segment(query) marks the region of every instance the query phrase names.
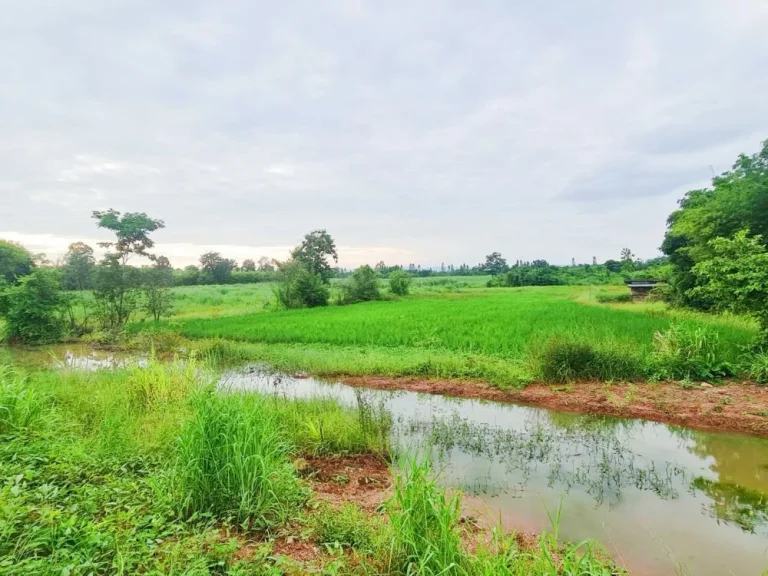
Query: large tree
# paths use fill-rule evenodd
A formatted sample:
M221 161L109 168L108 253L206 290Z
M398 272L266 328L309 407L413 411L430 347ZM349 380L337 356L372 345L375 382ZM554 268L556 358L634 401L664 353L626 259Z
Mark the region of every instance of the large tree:
M704 297L704 292L695 290L702 278L694 273L693 267L714 257L714 247L711 242L716 238L732 238L739 230L747 230L749 234L762 237L760 241L764 246L768 237L768 139L762 145L760 152L751 156L741 155L733 166L732 170L715 177L710 188L689 191L679 202L679 208L668 217L668 228L661 250L668 256L674 270L670 280L679 303L704 309L711 305L711 300Z
M495 276L503 274L509 269L506 261L499 252L494 252L486 256L485 262L480 267L484 273Z
M306 234L301 244L292 251L291 255L294 260L301 263L309 272L319 275L326 284L333 275L333 270L328 261L330 257L335 263L339 262L335 242L325 229L319 229Z
M232 271L238 266L234 260L224 258L219 252L209 252L204 254L200 258L201 270L211 279L210 281L217 284L224 284L230 281Z
M35 267L35 263L31 253L18 243L4 240L0 240L0 280L4 280L9 283L14 283L21 277L30 274Z
M156 257L148 251L154 247L154 242L149 236L152 232L164 228L164 221L151 218L144 213L121 213L111 209L106 211L94 211L93 215L98 227L110 230L115 233L115 241L98 243L103 247L110 249L105 255L98 268L95 280L94 294L101 323L104 328L112 330L121 329L128 321L138 305L142 282L142 278L139 270L128 265L128 260L135 255L143 256L155 261Z
M90 246L82 242L77 242L70 244L62 266L63 276L62 280L66 289L71 290L86 290L92 287L95 264L94 251Z

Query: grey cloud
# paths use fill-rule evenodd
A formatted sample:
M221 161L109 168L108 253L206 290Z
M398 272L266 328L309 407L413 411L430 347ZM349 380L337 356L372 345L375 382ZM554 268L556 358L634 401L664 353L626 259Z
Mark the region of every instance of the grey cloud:
M659 230L680 191L709 179L709 165L725 170L739 152L753 150L768 133L768 113L761 99L768 89L768 49L762 37L768 17L758 1L738 0L630 3L517 2L374 2L352 1L266 3L241 0L152 2L77 0L56 4L32 0L5 7L0 37L0 230L90 237L95 232L88 216L93 208L144 210L167 221L161 240L168 243L289 246L311 227L328 227L344 245L359 248L383 246L412 253L416 262L476 261L491 250L564 262L583 252L585 258L614 256L616 230L627 230L639 218L659 225L636 230L635 253L651 255L660 242Z

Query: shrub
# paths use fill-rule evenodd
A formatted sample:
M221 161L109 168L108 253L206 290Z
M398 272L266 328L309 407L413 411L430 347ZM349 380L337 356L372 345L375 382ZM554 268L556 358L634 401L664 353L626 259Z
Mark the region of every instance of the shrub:
M412 280L412 278L410 274L402 270L395 270L389 274L389 285L391 293L400 296L404 296L409 293Z
M732 368L726 360L718 333L708 326L673 324L666 332L658 332L654 335L652 359L656 377L679 380L685 379L698 380L724 377L732 374Z
M627 293L611 293L601 292L596 295L596 300L600 303L628 303L632 302L631 294Z
M768 351L760 351L752 353L748 357L748 365L747 370L751 379L761 384L768 384Z
M296 308L324 306L328 304L330 292L328 286L321 275L312 272L303 264L297 261L291 261L281 266L281 281L275 289L274 293L278 301L286 308Z
M659 284L650 291L647 297L647 301L652 302L661 302L672 303L675 297L675 293L673 287L667 284Z
M5 287L0 293L0 314L6 318L9 337L29 343L39 344L59 341L63 335L65 327L64 315L67 307L67 299L61 288L58 276L54 271L39 269L26 276L20 278L17 285Z
M355 270L348 282L342 286L342 302L347 303L351 303L376 300L380 298L380 294L378 284L378 279L375 271L369 265L364 265Z
M199 399L195 416L184 428L178 444L178 453L172 477L181 513L188 517L208 513L259 529L263 529L286 521L303 497L293 466L289 459L292 449L284 437L279 416L268 404L269 400L260 396L210 394Z
M567 382L577 380L633 380L642 377L643 373L642 363L637 355L628 348L616 345L602 348L597 348L588 343L555 338L546 345L539 358L541 376L545 380L551 382Z

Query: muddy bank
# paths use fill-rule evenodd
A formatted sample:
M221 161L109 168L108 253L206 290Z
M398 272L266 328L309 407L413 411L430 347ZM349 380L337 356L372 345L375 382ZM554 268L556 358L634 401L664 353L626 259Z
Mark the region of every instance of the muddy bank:
M609 384L601 382L586 382L563 385L532 384L523 389L504 390L482 383L467 381L441 381L404 378L364 377L347 377L340 380L348 385L388 390L404 390L455 397L479 399L515 403L556 410L644 419L700 429L742 433L768 437L768 387L747 383L731 382L721 386L698 385L688 390L677 383L655 383Z

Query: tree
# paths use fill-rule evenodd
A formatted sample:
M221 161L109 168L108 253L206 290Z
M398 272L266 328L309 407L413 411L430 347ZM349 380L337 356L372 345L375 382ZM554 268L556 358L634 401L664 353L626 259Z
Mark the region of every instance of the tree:
M377 273L368 265L364 265L355 270L348 283L343 285L343 303L350 303L376 300L380 298Z
M486 256L485 263L480 266L484 273L496 276L505 273L508 269L507 263L506 261L499 252L494 252Z
M263 256L258 259L258 270L265 272L273 272L276 270L275 261Z
M38 269L27 275L20 277L16 285L6 285L0 292L0 315L4 317L7 325L8 336L13 339L18 339L26 343L42 344L59 341L63 335L65 326L64 316L67 306L67 300L62 290L57 271L46 269Z
M7 283L12 283L16 282L18 278L30 274L35 267L33 256L21 245L13 241L0 240L0 279L4 279Z
M94 291L98 314L103 328L117 330L123 327L137 307L141 285L141 276L138 269L128 266L127 262L133 255L140 255L155 261L156 257L147 251L154 247L154 242L148 234L164 227L162 220L152 219L144 213L121 213L111 209L106 211L94 211L92 217L97 221L97 227L113 231L117 240L113 242L100 242L100 246L111 249L103 258L96 275Z
M69 290L77 290L79 291L91 289L93 285L93 276L96 263L94 256L94 250L88 245L82 242L76 242L69 245L67 254L65 255L63 265L63 276L62 280L65 288Z
M317 274L322 278L323 282L328 283L333 274L332 268L327 259L331 258L334 262L338 263L338 256L334 240L332 238L325 229L319 229L311 232L305 236L301 244L292 251L291 255L293 259L304 264L305 267L312 273Z
M610 272L617 273L621 272L622 267L622 263L620 261L609 259L604 264L605 268Z
M314 273L308 269L304 262L296 260L290 260L280 265L280 282L274 291L277 300L287 308L319 307L327 305L330 294L328 285L319 274Z
M710 241L711 257L694 265L692 271L696 278L696 286L691 289L691 296L701 298L710 302L713 308L751 315L760 322L764 339L768 340L768 254L762 235L750 236L747 230L741 230L731 238L716 238Z
M158 257L154 266L144 269L143 274L142 290L144 297L142 307L155 321L159 321L162 316L167 316L171 314L173 306L173 295L171 289L173 282L173 270L166 257Z
M400 296L406 296L409 292L412 279L410 274L402 270L394 270L389 275L389 281L390 291L394 294Z
M246 271L252 271L250 272L256 271L256 266L255 262L251 259L246 259L242 262L241 269L241 270Z
M234 260L223 258L219 252L209 252L204 254L200 258L201 270L208 275L213 283L218 284L224 284L229 282L232 272L236 267L236 263Z
M716 238L732 238L739 230L748 230L766 246L768 236L768 139L762 143L760 152L751 156L740 155L731 170L713 178L711 188L691 190L679 201L679 208L669 216L662 250L669 258L672 268L670 280L677 302L686 306L703 309L711 306L712 302L703 298L704 292L694 290L702 276L693 273L693 267L713 257L711 241Z

